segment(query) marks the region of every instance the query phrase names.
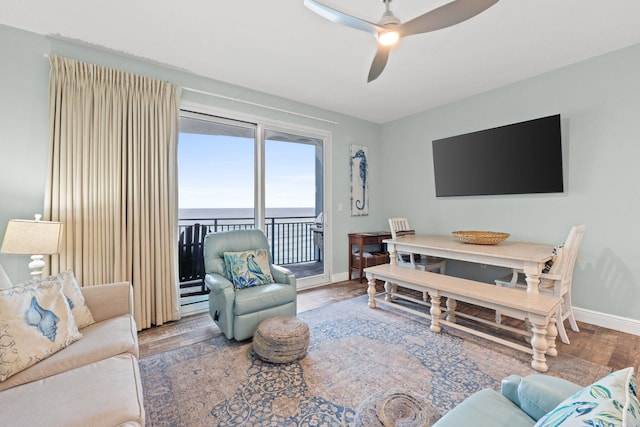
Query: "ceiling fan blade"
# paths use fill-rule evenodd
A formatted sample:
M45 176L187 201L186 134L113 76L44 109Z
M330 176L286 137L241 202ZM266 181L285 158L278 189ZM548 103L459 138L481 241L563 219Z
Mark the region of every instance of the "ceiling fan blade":
M367 82L368 83L378 78L385 68L387 63L388 58L391 48L390 46L385 46L379 45L375 56L370 69L368 77Z
M456 0L451 2L415 18L400 25L398 30L402 36L424 33L441 29L457 24L475 16L497 3L498 0Z
M378 33L382 28L375 24L352 16L336 10L317 2L314 0L305 0L304 5L312 11L330 21L364 31L371 33L373 36L377 37Z

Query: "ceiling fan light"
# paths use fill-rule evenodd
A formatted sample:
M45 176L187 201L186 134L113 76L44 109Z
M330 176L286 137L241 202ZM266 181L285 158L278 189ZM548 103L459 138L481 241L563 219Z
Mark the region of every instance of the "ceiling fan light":
M385 46L389 46L393 45L398 42L399 38L399 34L395 31L388 31L381 33L378 39L378 40L380 44Z

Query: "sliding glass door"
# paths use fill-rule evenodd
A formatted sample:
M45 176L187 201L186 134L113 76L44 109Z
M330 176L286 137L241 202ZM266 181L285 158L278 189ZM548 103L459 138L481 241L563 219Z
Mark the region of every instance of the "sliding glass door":
M182 111L180 120L178 176L179 180L179 264L181 296L183 304L201 300L206 291L203 283L202 242L207 233L232 229L261 228L269 240L274 263L288 267L296 274L299 288L330 281L325 263L324 230L324 138L289 129L217 117L201 113Z

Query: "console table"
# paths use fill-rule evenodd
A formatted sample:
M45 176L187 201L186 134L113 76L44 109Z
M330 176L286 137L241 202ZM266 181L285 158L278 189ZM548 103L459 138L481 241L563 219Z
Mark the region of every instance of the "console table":
M352 271L357 270L359 274L359 280L361 284L364 278L363 270L364 268L388 262L389 258L386 252L386 246L383 241L392 237L390 232L386 231L381 231L377 232L348 233L349 246L348 253L349 259L348 264L349 276L349 280L352 280ZM380 245L380 255L369 258L362 257L366 245ZM358 253L354 255L353 246L358 246Z

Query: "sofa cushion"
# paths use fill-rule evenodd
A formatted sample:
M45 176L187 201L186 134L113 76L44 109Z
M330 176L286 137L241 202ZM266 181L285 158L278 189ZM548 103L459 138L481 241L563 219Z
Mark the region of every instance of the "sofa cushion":
M40 283L14 287L0 292L0 381L4 381L8 378L31 366L48 358L82 337L62 290L63 285L60 279Z
M466 399L452 410L443 416L433 427L457 427L473 425L475 427L494 427L498 426L521 427L530 427L534 425L535 421L518 408L514 403L494 390L490 389L483 389Z
M123 354L85 365L75 369L3 391L0 395L0 426L37 426L60 427L144 425L145 417L141 382L137 360L130 354Z
M5 389L51 376L55 374L104 359L118 354L129 353L138 357L138 347L136 327L133 317L129 315L123 315L95 323L81 330L84 338L61 351L0 383L0 391Z
M236 289L246 288L271 283L274 281L271 273L270 266L266 249L255 249L238 252L224 252L225 267L231 281Z
M24 284L36 284L59 279L63 282L63 292L67 298L70 307L78 328L81 329L95 322L90 311L85 302L85 300L72 270L67 270L67 271L49 277L44 279L39 279L26 282Z
M627 368L612 373L593 384L582 389L562 402L552 411L539 420L535 427L605 426L612 427L622 426L627 427L640 426L640 405L638 401L636 389L636 380L633 368Z

